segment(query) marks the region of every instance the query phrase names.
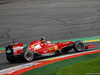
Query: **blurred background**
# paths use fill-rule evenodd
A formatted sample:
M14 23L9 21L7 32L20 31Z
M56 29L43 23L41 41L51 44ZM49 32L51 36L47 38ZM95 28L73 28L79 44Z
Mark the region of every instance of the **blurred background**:
M42 37L45 37L47 41L48 40L54 41L59 40L71 39L78 38L88 37L95 36L99 36L100 34L100 1L98 0L0 0L0 47L5 47L3 46L7 45L13 41L20 42L27 44L33 41L34 40L38 40Z

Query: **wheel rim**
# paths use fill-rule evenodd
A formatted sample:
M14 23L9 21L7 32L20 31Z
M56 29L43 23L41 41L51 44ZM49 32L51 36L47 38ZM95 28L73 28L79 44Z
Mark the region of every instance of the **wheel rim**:
M26 54L24 56L27 61L32 61L33 60L33 56L32 52L28 51L24 53Z
M78 51L83 51L84 47L85 46L81 43L76 43L76 46L75 46Z

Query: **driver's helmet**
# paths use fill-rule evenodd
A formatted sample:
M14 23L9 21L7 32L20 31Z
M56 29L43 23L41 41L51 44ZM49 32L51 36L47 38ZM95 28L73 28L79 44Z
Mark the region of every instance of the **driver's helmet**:
M45 37L42 37L40 41L43 42L45 42Z

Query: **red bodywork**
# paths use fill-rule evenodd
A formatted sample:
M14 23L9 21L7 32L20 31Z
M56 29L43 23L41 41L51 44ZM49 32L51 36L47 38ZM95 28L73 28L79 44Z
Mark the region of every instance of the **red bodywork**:
M72 41L60 42L53 44L51 43L53 42L47 41L46 43L42 42L39 40L38 41L34 41L31 43L29 45L27 50L29 50L35 52L39 54L44 54L53 53L57 51L55 50L62 50L62 48L73 45L75 43ZM14 56L15 55L17 55L22 53L23 47L23 43L18 43L20 44L13 45ZM85 49L94 48L95 46L95 44L93 44L85 46Z
M59 43L61 42L59 42L54 44L50 43L50 40L48 44L48 41L47 43L43 43L40 41L34 41L29 45L28 50L36 52L40 54L43 54L50 53L54 52L59 49L60 50L64 47L70 45L74 44L73 43L72 41L64 42Z
M95 48L95 44L93 44L85 46L85 49Z
M17 43L19 44L13 45L13 51L14 55L17 55L22 53L23 45L23 43Z

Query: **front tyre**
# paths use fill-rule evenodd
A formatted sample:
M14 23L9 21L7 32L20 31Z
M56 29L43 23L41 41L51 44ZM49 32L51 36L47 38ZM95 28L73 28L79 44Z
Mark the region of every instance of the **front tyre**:
M32 51L27 51L29 50L25 51L23 54L23 58L26 59L24 60L29 62L33 60L34 56Z
M74 50L78 52L82 52L85 48L85 46L83 42L81 41L76 41L74 44Z

